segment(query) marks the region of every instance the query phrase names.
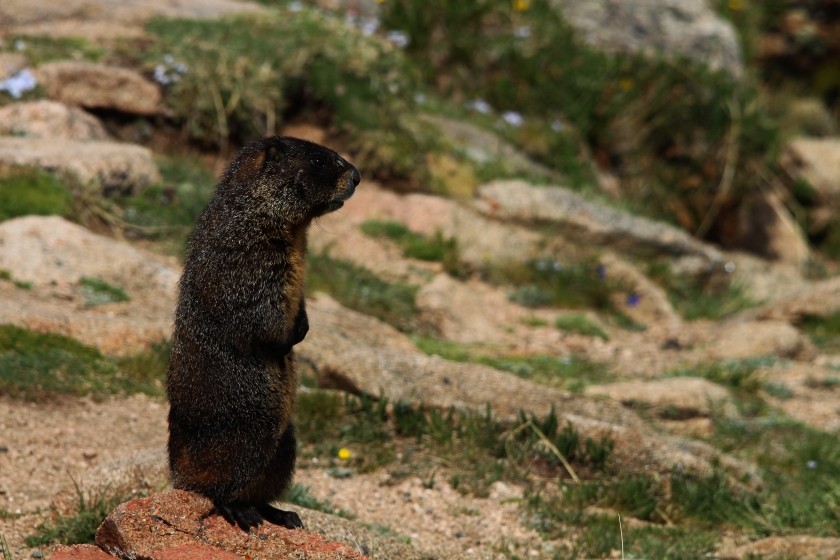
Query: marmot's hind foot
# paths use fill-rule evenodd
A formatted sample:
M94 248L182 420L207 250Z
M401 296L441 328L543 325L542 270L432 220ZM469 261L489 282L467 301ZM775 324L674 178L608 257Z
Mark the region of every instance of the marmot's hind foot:
M255 506L237 505L222 505L216 504L215 507L224 518L232 525L236 525L244 531L248 532L253 528L258 526L264 521L264 517L260 513Z
M235 504L222 505L216 504L216 508L219 512L231 525L235 525L247 532L266 521L276 525L290 529L303 528L302 521L296 512L281 510L267 504L256 506L251 505Z
M262 515L264 519L276 525L282 526L289 529L304 528L303 524L297 513L290 511L281 510L268 504L264 504L256 508L258 512Z

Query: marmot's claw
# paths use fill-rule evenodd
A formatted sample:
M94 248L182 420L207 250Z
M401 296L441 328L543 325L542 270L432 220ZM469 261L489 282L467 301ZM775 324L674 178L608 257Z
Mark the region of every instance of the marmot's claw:
M232 525L236 525L244 531L249 532L251 528L258 527L264 520L264 518L255 506L229 505L216 505L217 509L226 520Z
M262 515L264 519L276 525L282 526L289 529L304 528L303 524L297 513L290 511L281 510L267 504L256 507L258 512Z

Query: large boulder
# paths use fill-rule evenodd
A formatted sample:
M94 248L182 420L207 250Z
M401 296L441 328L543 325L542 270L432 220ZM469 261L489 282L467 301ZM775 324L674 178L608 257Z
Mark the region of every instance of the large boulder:
M130 354L169 337L180 271L174 260L159 256L118 241L95 234L84 228L58 217L23 217L0 223L0 270L5 270L11 278L28 287L20 287L11 282L0 282L0 323L7 323L39 331L54 332L70 336L110 354ZM89 306L81 283L83 278L98 280L123 290L128 297L128 301Z
M736 76L743 74L742 55L735 30L731 24L715 13L707 0L637 0L630 2L622 0L551 0L587 43L608 50L683 57L705 64L714 69L723 69Z
M286 558L303 557L315 560L363 560L362 556L346 545L327 541L320 535L299 529L286 529L266 522L248 533L230 524L216 510L212 502L206 497L180 490L171 490L146 498L136 499L118 506L105 520L96 532L96 544L102 549L121 558L212 558L226 560L246 557L257 558Z
M125 68L80 61L58 61L43 64L36 69L35 76L50 98L69 105L74 105L94 109L101 109L141 115L154 115L160 110L161 94L158 86L135 71Z
M0 108L0 135L73 140L108 140L108 134L101 122L94 116L78 108L47 100L15 103Z
M83 186L98 195L125 194L135 193L161 180L159 172L151 151L139 145L106 141L74 141L54 137L39 138L0 137L0 164L17 165L35 167L51 172L66 173L76 177Z

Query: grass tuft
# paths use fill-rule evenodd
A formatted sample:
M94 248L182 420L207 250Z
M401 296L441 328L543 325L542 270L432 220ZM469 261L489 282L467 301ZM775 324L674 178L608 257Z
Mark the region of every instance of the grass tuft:
M409 285L386 282L369 271L350 262L334 258L325 253L310 253L307 258L307 292L323 291L329 294L345 306L375 317L403 331L410 331L415 327L417 311L415 300L418 287Z
M46 216L50 215L67 216L72 212L71 197L69 191L54 175L35 169L22 167L0 169L0 221L22 216L33 215Z
M115 303L128 301L129 297L120 287L114 286L100 279L84 277L80 280L80 286L85 297L85 307L91 307L111 303Z
M36 528L35 533L25 539L26 545L30 547L38 547L56 543L68 545L94 543L96 530L116 506L138 496L124 493L115 493L108 488L84 492L74 480L77 497L76 511L69 515L59 515L54 519L41 524Z
M606 332L584 315L569 315L558 317L555 322L555 327L565 331L599 338L603 340L608 340L609 338Z

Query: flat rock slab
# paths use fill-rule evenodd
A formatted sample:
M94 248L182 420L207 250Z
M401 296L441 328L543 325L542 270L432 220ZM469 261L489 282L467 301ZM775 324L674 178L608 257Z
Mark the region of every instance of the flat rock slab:
M628 381L588 387L584 390L586 395L604 395L625 405L643 404L652 407L655 411L677 413L683 418L698 416L707 416L711 414L713 404L723 401L728 401L730 397L729 392L726 388L704 379L693 377L675 377L649 381Z
M360 560L364 558L346 545L326 541L322 536L299 529L286 529L266 522L247 533L232 525L216 512L212 502L206 497L180 490L170 490L150 497L129 501L117 507L105 520L96 532L96 545L120 558L167 560L198 558L224 560L239 558L307 558L311 560Z
M740 479L760 480L752 465L721 453L704 443L662 434L641 420L636 414L609 400L572 395L564 391L538 384L481 364L454 362L419 353L403 334L373 318L344 308L326 296L308 299L307 310L312 325L318 325L296 349L304 360L314 365L320 386L376 396L382 394L392 400L419 401L429 406L450 407L483 411L488 403L496 417L515 422L521 410L542 417L555 410L562 422L569 422L584 436L598 440L605 437L613 440L615 458L627 472L657 471L668 475L676 466L695 473L710 474L716 461Z
M129 144L104 141L78 141L55 139L0 137L0 163L36 167L50 172L67 173L73 175L86 187L106 195L136 193L152 184L159 182L161 178L151 151L145 147Z
M153 17L174 17L204 19L221 17L228 14L247 12L251 13L265 11L264 6L242 0L65 0L59 2L34 2L30 0L3 0L0 4L0 21L11 34L85 37L89 39L143 35L143 24Z
M481 186L474 207L486 216L497 219L529 224L553 223L584 240L609 246L615 251L626 250L639 252L654 251L673 256L687 256L700 257L709 263L722 262L723 256L720 251L691 237L688 233L674 226L640 217L587 200L575 193L562 187L536 186L517 180L494 181Z
M41 65L35 71L35 76L50 98L66 104L95 109L102 109L141 115L152 115L158 112L161 102L161 93L157 85L133 70L125 68L80 61L56 61Z

